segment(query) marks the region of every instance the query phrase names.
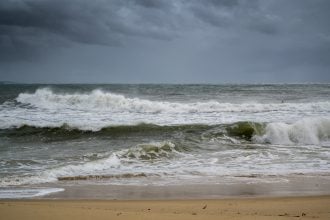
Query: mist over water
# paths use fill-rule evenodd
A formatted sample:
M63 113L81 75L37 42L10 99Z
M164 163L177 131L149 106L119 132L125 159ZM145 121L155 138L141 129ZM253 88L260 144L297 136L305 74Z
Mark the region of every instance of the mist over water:
M47 183L69 184L73 181L101 184L136 185L154 184L158 185L190 183L202 184L206 182L218 183L252 175L256 181L267 181L268 176L277 176L283 177L297 174L312 175L329 175L330 163L330 85L311 85L50 85L0 85L0 186L6 188L14 186L30 186Z

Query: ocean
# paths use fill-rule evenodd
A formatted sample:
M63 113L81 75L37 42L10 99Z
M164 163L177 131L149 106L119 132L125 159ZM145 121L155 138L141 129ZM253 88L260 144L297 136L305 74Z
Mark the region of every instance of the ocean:
M288 182L293 177L325 178L326 182L330 180L330 84L264 85L164 85L150 84L62 85L33 85L9 84L0 86L0 198L32 198L63 191L68 186L100 185L105 186L150 186L219 185Z

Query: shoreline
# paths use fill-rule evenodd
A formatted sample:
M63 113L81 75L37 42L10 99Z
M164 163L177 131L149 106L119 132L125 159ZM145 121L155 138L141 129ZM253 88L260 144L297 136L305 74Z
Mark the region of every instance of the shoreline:
M87 184L79 184L79 182L70 181L65 184L47 184L42 186L58 188L64 188L64 191L46 195L42 198L57 199L100 199L135 200L149 200L194 199L214 199L250 197L253 198L262 197L309 196L330 195L330 180L329 176L308 176L300 175L283 178L272 178L267 180L255 178L240 178L235 181L228 182L220 181L220 182L192 184L157 185L148 184L144 185L106 185L93 183Z
M330 219L330 212L329 208L330 200L330 195L325 195L321 196L306 196L292 197L260 198L210 199L176 200L85 200L53 200L49 199L45 200L0 200L0 209L1 217L8 220L15 219L24 219L28 220L37 219L93 219L97 220L102 219L154 219L158 220L167 219L241 219L245 220L256 219L292 219Z
M149 178L149 184L131 185L121 185L111 184L110 180L105 181L61 181L53 183L0 188L0 200L12 199L45 200L49 199L68 200L78 200L82 199L93 200L168 200L201 199L247 198L274 197L314 196L326 195L330 195L330 176L314 176L296 175L288 177L273 177L268 179L254 178L240 178L227 182L223 179L219 179L218 182L212 181L201 183L189 183L161 185L154 184Z

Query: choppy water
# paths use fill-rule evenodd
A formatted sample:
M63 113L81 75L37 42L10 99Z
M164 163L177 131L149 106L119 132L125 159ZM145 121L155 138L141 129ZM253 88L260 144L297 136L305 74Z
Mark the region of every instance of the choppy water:
M82 184L87 181L97 184L133 184L138 185L153 184L218 183L229 182L236 178L255 177L259 181L267 181L268 176L287 176L296 174L311 175L330 175L330 84L322 85L50 85L0 85L0 186L5 194L13 187L28 186L55 182L59 184Z

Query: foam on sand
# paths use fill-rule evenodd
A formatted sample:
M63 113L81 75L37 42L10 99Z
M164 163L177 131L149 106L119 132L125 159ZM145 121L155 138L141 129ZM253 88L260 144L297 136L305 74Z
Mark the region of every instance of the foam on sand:
M0 199L15 199L24 198L39 197L47 195L53 193L64 191L64 189L62 188L9 188L6 189L0 189Z

